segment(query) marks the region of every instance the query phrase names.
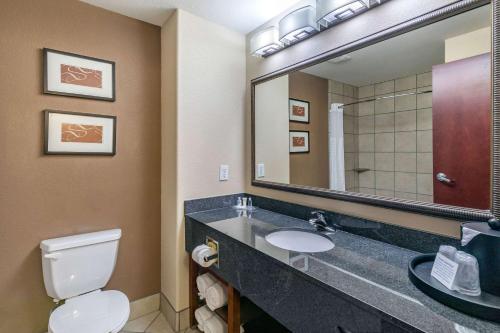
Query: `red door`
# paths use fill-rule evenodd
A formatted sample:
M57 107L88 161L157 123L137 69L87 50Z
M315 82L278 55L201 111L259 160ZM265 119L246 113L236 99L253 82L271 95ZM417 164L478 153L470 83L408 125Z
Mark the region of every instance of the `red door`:
M433 67L433 158L434 180L434 203L481 209L490 209L490 151L491 103L491 90L490 53L439 65ZM436 178L439 173L445 174L441 182ZM450 179L452 183L447 183L446 179Z

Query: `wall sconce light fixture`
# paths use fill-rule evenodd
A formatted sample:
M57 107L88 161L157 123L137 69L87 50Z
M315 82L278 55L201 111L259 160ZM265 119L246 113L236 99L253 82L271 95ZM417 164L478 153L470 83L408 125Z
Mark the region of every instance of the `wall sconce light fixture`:
M305 6L292 12L279 21L279 39L283 44L288 45L292 44L310 36L318 31L316 20L316 12L314 6Z
M283 47L282 43L279 40L279 33L277 28L273 26L265 29L258 32L251 38L250 43L250 50L252 55L257 56L266 56L271 54L279 50Z
M266 57L278 51L304 39L334 25L384 3L390 0L316 0L316 8L310 5L298 9L288 14L279 21L279 29L273 26L257 32L250 40L250 50L252 55Z
M363 12L369 9L372 4L380 4L381 0L317 0L317 21L321 28L327 28L341 21Z

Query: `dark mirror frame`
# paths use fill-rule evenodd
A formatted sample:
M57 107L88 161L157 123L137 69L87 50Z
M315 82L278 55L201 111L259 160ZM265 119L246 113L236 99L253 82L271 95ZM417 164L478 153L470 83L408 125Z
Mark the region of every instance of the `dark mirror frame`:
M476 221L486 221L494 217L500 218L500 0L462 0L404 22L395 26L339 47L319 56L255 79L251 81L252 165L252 185L262 187L321 197L372 205L430 215L461 220ZM320 188L258 180L255 177L255 86L259 84L287 74L354 51L403 34L490 3L492 3L492 122L491 206L491 210L483 210L395 198L350 192L343 192Z

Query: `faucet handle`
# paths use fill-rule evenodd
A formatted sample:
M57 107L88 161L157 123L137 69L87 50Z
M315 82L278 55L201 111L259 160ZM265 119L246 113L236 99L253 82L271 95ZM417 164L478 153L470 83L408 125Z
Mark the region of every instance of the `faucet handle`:
M324 215L325 213L325 212L321 210L316 210L318 211L313 211L312 210L311 215Z
M311 215L315 216L316 217L309 220L314 220L315 223L317 223L319 222L323 224L326 224L326 219L325 212L320 210L316 211L311 212Z
M311 215L316 216L309 219L309 223L317 229L315 230L322 231L335 232L335 230L328 225L326 214L324 211L319 210L317 211L313 211L312 210Z

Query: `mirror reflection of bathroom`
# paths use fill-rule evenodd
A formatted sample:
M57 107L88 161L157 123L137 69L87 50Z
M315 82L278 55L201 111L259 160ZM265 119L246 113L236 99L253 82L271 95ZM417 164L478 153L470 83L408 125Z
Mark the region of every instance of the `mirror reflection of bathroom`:
M413 31L260 84L255 87L255 180L307 186L481 209L490 209L491 67L491 6L487 5Z

